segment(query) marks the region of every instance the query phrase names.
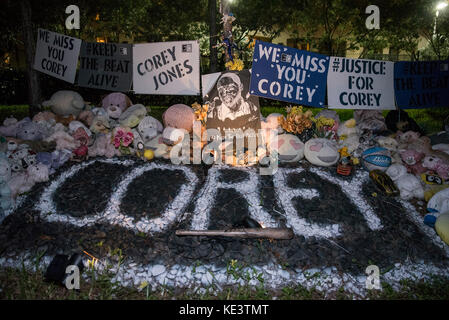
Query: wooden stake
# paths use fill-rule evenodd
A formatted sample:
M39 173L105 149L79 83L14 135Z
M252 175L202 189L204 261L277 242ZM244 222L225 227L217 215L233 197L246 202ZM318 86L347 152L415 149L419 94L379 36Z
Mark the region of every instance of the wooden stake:
M218 236L238 238L263 238L283 240L291 240L294 236L292 229L288 228L241 228L243 229L219 230L177 230L176 233L177 236L209 236L213 237Z

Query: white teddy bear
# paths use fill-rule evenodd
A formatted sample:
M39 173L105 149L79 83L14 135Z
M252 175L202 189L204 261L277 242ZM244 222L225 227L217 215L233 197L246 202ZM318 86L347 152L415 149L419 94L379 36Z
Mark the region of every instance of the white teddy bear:
M85 106L85 102L81 95L74 91L66 90L56 91L51 97L50 100L45 101L41 104L45 107L51 107L51 110L56 114L62 116L67 116L71 114L78 116Z
M420 199L424 199L424 191L422 186L417 178L413 175L407 173L406 167L400 164L393 164L387 169L386 174L390 176L393 181L394 181L400 192L400 197L405 200L408 200L414 197Z
M14 200L18 194L22 193L27 192L33 187L35 183L48 181L49 177L49 170L47 166L39 163L39 164L29 166L26 172L22 173L18 173L12 176L12 177L8 182L9 187L11 191L11 195Z

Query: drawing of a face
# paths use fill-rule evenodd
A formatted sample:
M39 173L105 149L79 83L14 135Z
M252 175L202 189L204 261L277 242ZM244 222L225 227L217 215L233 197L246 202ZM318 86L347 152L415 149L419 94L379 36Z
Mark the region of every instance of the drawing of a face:
M221 101L225 105L230 109L234 111L238 109L239 105L238 103L240 100L243 87L239 78L236 74L228 73L222 76L218 81L217 86L218 93Z

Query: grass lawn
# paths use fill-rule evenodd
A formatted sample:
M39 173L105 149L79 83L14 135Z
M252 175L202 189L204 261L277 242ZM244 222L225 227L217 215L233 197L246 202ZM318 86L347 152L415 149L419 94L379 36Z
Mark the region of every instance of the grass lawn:
M113 273L99 274L94 270L85 270L84 273L89 277L80 279L80 291L68 290L64 287L44 281L43 271L38 268L34 270L28 270L24 266L22 269L0 268L0 299L7 300L112 300L118 299L123 300L232 300L320 300L325 299L324 293L312 288L308 289L299 284L282 288L281 290L267 290L261 282L258 286L243 285L223 287L217 294L210 293L215 287L214 283L205 289L213 289L209 292L200 293L187 289L177 289L161 286L153 290L148 286L142 286L138 288L123 287L111 281ZM396 291L388 284L382 283L382 291L374 290L365 298L373 300L449 300L449 278L435 277L428 282L406 280L402 281L400 290ZM355 298L352 294L345 292L342 287L339 291L327 297L327 299L346 300Z
M443 127L442 122L449 114L449 108L445 107L446 108L415 109L406 110L409 114L423 129L428 135L441 131ZM0 123L2 123L5 118L9 116L14 116L19 120L27 116L28 116L28 105L0 105ZM261 111L263 116L267 116L271 113L279 113L286 114L286 109L277 107L266 106L262 106ZM162 114L168 108L165 106L150 106L151 110L150 114L157 119L162 120ZM353 117L353 110L345 110L336 110L339 115L341 121L345 121ZM318 108L304 108L307 110L311 110L315 116L322 109ZM384 117L389 111L383 111Z

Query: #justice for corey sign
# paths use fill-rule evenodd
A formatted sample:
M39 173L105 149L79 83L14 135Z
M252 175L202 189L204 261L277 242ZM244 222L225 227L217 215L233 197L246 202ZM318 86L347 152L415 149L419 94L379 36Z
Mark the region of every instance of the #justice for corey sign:
M395 109L393 80L394 80L394 62L371 60L353 59L338 57L331 57L327 83L328 87L328 102L330 108L353 109Z

